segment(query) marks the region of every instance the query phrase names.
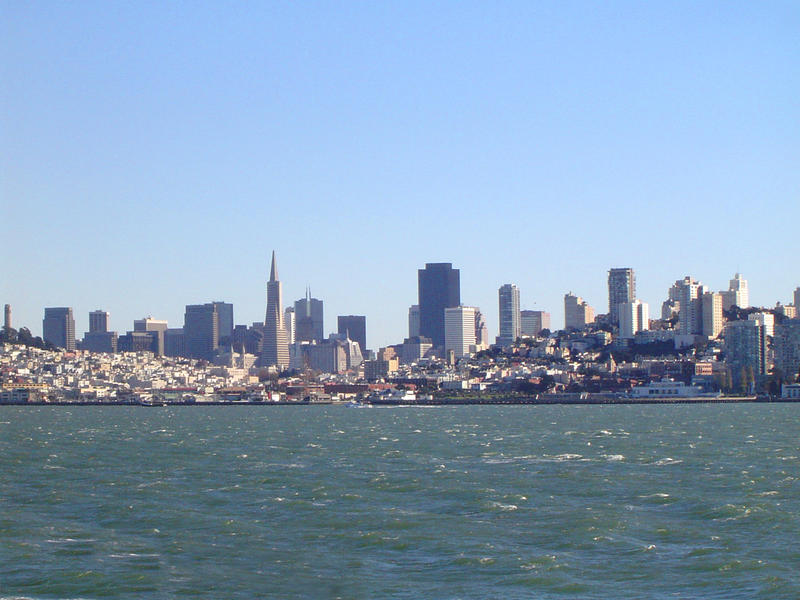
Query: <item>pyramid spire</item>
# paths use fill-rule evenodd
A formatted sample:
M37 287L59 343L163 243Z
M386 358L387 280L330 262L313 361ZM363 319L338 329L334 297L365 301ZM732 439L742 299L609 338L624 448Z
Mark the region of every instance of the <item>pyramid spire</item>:
M277 281L278 276L276 260L275 252L273 249L272 255L270 275L270 281L273 282Z

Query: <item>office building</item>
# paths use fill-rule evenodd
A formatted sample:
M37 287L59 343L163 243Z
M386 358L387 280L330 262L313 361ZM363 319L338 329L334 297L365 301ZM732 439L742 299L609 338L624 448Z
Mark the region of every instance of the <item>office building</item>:
M528 336L536 336L544 329L550 329L551 325L551 318L550 313L544 311L522 310L520 314L521 334Z
M100 310L96 310L89 313L89 333L103 332L107 332L110 314L108 312Z
M43 340L68 351L73 351L76 349L75 336L75 324L72 307L54 307L45 309L43 323Z
M160 356L164 354L164 333L168 328L168 324L166 320L153 319L152 317L146 317L134 321L134 326L133 331L139 333L152 332L155 340L153 349L152 350L155 354ZM139 346L144 343L138 343Z
M452 351L457 359L458 358L469 356L476 344L475 333L475 319L476 307L458 306L456 307L448 307L444 309L445 342L444 347L446 353Z
M164 355L171 357L186 356L185 339L183 328L167 328L164 333Z
M219 345L225 347L230 347L232 340L234 324L233 304L219 301L211 302L217 307L217 311L219 324Z
M408 334L410 338L418 337L420 334L420 310L419 305L413 305L409 308L408 317Z
M311 297L310 288L307 289L306 298L298 300L294 303L295 323L295 342L310 341L322 341L324 337L323 308L323 301Z
M729 287L727 291L721 292L723 305L723 310L728 310L733 306L737 306L740 308L746 308L750 307L749 300L748 282L744 279L740 273L736 273L733 279L729 280Z
M289 365L289 348L286 331L283 320L284 316L282 304L282 286L278 278L278 274L275 254L274 250L272 256L269 281L267 285L267 305L264 323L261 362L263 366L274 366L281 370L286 369Z
M212 360L217 351L219 344L219 328L217 308L213 303L198 305L186 305L183 330L184 334L185 355L191 358L208 360Z
M595 319L594 309L580 297L574 295L570 292L564 296L565 317L565 329L582 329L588 324L593 323Z
M418 302L420 317L419 335L430 338L436 348L445 346L445 309L460 306L460 270L452 268L452 263L426 263L425 269L418 269ZM474 332L474 324L470 327Z
M359 344L362 355L366 353L366 317L359 315L348 315L344 316L338 316L337 321L338 329L338 333Z
M296 340L295 332L296 330L296 325L295 314L293 306L285 307L284 314L284 327L286 331L287 339L288 344L294 344Z
M637 333L641 331L645 331L649 329L649 305L637 299L631 302L626 302L620 303L618 307L619 329L619 337L622 339L634 339Z
M619 304L634 302L636 296L635 276L633 268L613 268L608 271L609 320L613 324L618 325L620 321L619 310Z
M410 338L406 338L400 348L400 359L403 364L410 364L415 363L426 356L432 347L431 339L418 336Z
M163 354L163 331L128 331L126 334L119 336L117 344L119 352L150 352L154 354Z
M513 284L504 284L498 289L499 321L499 334L496 341L499 345L508 346L512 344L518 339L521 334L520 295L518 287Z

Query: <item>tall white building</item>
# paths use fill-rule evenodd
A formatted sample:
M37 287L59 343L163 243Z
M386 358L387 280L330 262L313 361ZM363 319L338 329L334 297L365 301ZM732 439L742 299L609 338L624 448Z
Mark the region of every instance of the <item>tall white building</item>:
M295 332L296 328L295 311L293 306L289 306L284 311L284 327L286 331L288 343L293 345L295 342Z
M499 307L499 334L497 338L497 343L504 346L510 345L520 337L521 333L520 310L520 295L518 287L513 284L505 284L498 289Z
M669 291L669 299L678 303L679 309L679 319L681 335L701 335L703 330L702 315L702 303L700 298L703 292L703 287L701 283L688 276L681 280L677 280Z
M729 280L729 287L727 291L722 292L723 310L728 310L734 305L740 308L747 308L750 306L749 301L748 281L744 279L740 273L736 273L733 279Z
M715 339L722 333L724 324L723 313L723 297L721 293L705 292L701 294L702 326L702 335L711 339Z
M445 330L445 352L453 351L456 358L461 358L470 354L470 346L474 347L476 344L475 334L476 308L464 306L445 308L444 312Z
M581 329L590 323L593 323L595 319L594 309L580 297L574 295L570 292L564 296L565 316L565 329Z
M748 317L749 320L755 321L763 326L765 335L772 337L774 336L774 324L775 326L774 315L771 313L760 312L758 313L751 313Z
M631 302L619 303L619 334L621 339L633 339L638 331L649 330L649 305L637 299Z

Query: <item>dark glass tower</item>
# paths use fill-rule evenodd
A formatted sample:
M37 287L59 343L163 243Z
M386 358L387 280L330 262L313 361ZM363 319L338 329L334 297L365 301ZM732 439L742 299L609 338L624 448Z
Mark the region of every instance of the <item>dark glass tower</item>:
M357 315L347 315L345 316L338 316L337 325L338 323L338 335L346 335L350 339L359 343L362 355L366 352L366 317Z
M420 316L419 335L431 338L434 347L445 347L444 308L460 306L460 270L452 268L452 263L426 263L425 269L418 270L418 300Z

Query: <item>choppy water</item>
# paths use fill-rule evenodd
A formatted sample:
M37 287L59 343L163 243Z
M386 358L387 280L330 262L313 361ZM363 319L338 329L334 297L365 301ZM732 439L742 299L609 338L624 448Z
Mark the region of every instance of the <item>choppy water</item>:
M0 597L53 598L727 598L800 598L800 405L705 405L701 406L535 406L349 409L344 407L0 407Z

